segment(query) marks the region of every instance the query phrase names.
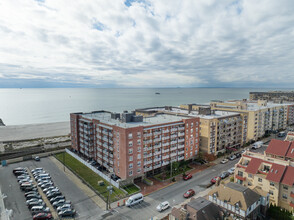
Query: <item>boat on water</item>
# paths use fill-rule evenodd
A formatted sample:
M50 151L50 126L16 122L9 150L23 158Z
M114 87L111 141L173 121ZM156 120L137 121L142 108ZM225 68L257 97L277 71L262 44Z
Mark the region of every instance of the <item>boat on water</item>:
M154 93L157 95L160 95L160 93L158 92Z

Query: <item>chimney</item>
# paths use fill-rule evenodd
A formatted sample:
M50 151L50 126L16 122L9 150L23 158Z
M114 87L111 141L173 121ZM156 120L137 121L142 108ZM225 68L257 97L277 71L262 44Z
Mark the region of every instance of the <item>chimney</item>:
M193 104L188 104L188 114L190 114L191 113L193 108Z

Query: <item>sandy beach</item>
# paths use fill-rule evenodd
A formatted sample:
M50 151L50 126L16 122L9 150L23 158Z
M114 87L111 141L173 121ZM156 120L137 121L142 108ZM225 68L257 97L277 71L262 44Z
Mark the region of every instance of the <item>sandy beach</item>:
M68 121L64 122L49 123L39 124L32 124L22 125L4 126L0 126L0 142L11 141L16 141L32 139L43 138L51 137L68 135L70 132L70 123L71 122Z

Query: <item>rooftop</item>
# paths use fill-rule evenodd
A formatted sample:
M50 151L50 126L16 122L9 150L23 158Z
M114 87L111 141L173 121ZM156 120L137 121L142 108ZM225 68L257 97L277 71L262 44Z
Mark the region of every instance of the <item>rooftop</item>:
M84 117L82 118L91 119L89 120L95 119L100 121L103 123L111 125L115 125L119 127L128 128L136 127L141 126L149 126L167 123L183 121L181 120L185 119L189 119L190 117L185 116L181 116L165 114L157 114L154 116L149 117L145 117L143 118L143 122L122 122L118 119L115 119L111 118L111 112L99 111L101 112L84 113L80 114Z
M157 111L167 113L180 114L189 116L194 117L198 117L203 119L207 119L222 118L230 116L239 116L239 113L234 112L220 111L216 111L212 110L212 114L208 115L199 114L199 112L195 110L193 110L189 113L190 112L186 109L184 109L177 107L172 107L169 109L168 110L163 107L153 107L155 108L150 108L140 109L138 110L143 110L147 112L152 112Z

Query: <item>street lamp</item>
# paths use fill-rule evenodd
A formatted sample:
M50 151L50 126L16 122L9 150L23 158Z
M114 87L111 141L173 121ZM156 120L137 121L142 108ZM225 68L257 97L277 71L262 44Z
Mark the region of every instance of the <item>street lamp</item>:
M108 195L107 196L106 210L108 210L110 207L109 195L111 195L113 191L113 187L111 186L107 186Z

